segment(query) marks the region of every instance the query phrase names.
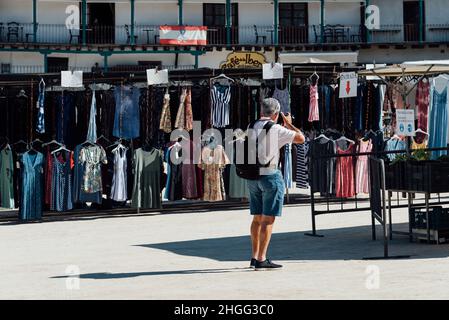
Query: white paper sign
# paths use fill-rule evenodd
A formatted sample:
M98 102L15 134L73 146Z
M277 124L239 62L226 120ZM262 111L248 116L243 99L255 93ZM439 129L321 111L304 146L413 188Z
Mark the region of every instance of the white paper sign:
M283 79L284 75L283 70L283 64L281 63L270 63L266 64L263 64L263 79Z
M396 134L402 136L415 136L415 110L411 109L396 109Z
M61 86L64 87L69 87L74 88L79 87L83 87L83 72L81 71L74 71L73 73L70 71L61 71Z
M357 93L358 77L356 73L354 72L346 72L344 73L340 73L339 98L344 98L357 97Z
M148 85L168 84L166 83L170 82L168 80L168 70L166 69L162 70L154 69L148 69L147 72L147 79Z

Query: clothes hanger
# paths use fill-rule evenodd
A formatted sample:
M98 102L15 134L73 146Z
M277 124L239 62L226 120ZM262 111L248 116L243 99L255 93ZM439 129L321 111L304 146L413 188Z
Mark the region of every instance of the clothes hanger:
M20 98L21 97L28 98L24 89L21 89L19 93L16 97Z
M352 140L348 138L343 135L341 137L336 140L337 141L345 141L351 144L355 144L356 143Z
M429 134L421 129L419 127L416 131L415 129L415 133L420 133L428 136Z
M10 145L12 146L20 144L24 144L24 145L28 146L28 143L23 140L20 140Z
M332 140L330 139L323 133L322 133L317 137L314 139L317 140L323 138L327 140Z
M106 147L108 149L112 147L118 146L118 145L122 144L122 140L123 142L122 138L120 138L117 140L112 144Z
M110 152L115 152L117 150L128 150L128 148L121 143L120 143Z
M97 144L98 142L98 141L102 139L106 141L104 142L111 143L111 141L103 135L101 135L101 136L97 138Z
M51 152L51 154L54 154L60 151L64 151L71 152L71 150L69 150L64 146L66 145L61 145L59 148Z
M45 143L42 144L42 147L49 146L47 145L55 144L61 146L62 144L55 140L52 140L52 141Z
M209 79L212 81L220 79L226 79L234 83L235 81L235 80L227 76L223 73L221 73L221 74L215 77Z

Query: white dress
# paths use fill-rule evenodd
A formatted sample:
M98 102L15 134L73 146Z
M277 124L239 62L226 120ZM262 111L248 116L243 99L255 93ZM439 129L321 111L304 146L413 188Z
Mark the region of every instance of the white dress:
M127 150L124 148L118 148L113 150L114 158L114 172L111 191L111 199L118 202L122 202L127 200L127 161L126 154Z

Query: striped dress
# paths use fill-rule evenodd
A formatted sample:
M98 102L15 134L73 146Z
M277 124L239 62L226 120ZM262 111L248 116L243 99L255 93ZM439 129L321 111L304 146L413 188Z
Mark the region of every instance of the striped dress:
M226 86L214 85L211 89L211 111L212 125L217 128L223 128L229 125L230 105L229 107L231 96L231 86Z
M305 189L309 188L308 164L308 158L309 142L307 141L303 143L305 144L298 144L297 147L297 154L296 177L296 187L298 188Z
M311 122L320 120L319 115L318 96L318 85L310 85L309 93L310 93L309 115L308 121Z

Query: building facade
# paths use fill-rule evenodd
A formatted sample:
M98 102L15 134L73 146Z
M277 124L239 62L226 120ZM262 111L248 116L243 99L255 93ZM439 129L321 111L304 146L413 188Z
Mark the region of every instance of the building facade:
M0 5L0 73L37 73L57 71L63 69L77 69L88 71L95 67L111 70L131 70L153 65L174 69L207 68L219 68L232 53L256 53L269 62L277 61L292 64L320 61L354 64L381 63L399 63L409 60L434 59L448 59L449 39L449 5L447 0L368 0L364 1L342 0L321 0L301 1L279 0L93 0L71 1L67 0L1 0ZM206 46L164 46L159 43L159 26L208 26ZM366 19L380 22L376 29L366 28Z

